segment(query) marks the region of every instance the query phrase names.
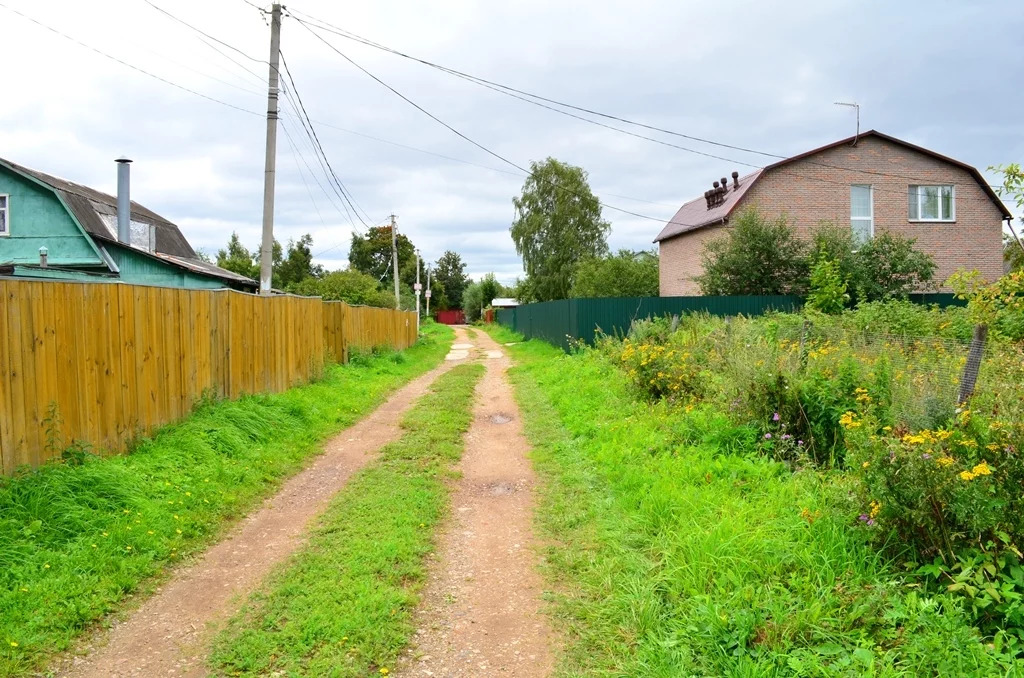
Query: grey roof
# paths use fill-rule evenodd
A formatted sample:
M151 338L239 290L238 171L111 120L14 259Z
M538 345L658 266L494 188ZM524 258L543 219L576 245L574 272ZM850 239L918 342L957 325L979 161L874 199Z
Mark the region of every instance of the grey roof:
M90 235L105 241L117 243L117 201L116 197L72 181L50 175L0 158L0 164L17 173L35 180L53 189L69 208L77 220ZM155 237L154 251L131 246L133 251L206 275L239 283L258 284L253 280L201 260L179 229L174 223L132 200L131 205L131 221L152 226Z

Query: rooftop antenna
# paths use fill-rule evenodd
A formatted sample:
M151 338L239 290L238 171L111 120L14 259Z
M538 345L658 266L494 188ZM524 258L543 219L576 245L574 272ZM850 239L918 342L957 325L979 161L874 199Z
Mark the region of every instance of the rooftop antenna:
M854 140L851 145L856 146L859 139L859 134L860 124L859 115L860 107L858 103L852 102L834 102L834 105L850 107L854 108L856 112L856 132Z

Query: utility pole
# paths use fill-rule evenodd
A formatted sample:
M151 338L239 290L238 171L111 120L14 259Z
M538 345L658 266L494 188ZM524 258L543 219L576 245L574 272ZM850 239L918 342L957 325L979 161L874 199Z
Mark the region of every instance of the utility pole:
M272 276L272 265L275 179L276 167L276 142L278 113L281 5L274 2L271 12L271 32L266 143L265 178L260 273L260 295L267 295L271 294Z
M390 214L391 224L392 252L392 268L394 283L395 305L396 310L400 308L400 294L398 268L397 235L396 215Z
M422 286L420 282L420 255L418 247L415 251L416 263L416 281L414 287L416 303L417 323L417 333L418 335L420 324L420 297Z
M430 307L431 291L430 287L431 275L431 267L429 264L426 266L427 280L427 284L425 293L426 305L426 315L429 319L430 315Z

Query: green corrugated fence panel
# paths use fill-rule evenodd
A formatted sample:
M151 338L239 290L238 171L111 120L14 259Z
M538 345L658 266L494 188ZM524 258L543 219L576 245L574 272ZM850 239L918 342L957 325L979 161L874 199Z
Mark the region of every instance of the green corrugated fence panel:
M959 299L952 293L922 293L920 294L913 294L909 295L909 300L915 303L931 305L935 304L942 308L945 308L950 306L963 307L967 306L967 300Z
M705 312L715 315L759 315L771 311L792 311L802 306L802 300L792 296L771 296L723 297L663 297L570 299L522 305L514 309L498 310L497 321L528 338L539 338L568 350L571 341L580 339L592 344L597 330L613 335L625 334L634 320L690 312Z

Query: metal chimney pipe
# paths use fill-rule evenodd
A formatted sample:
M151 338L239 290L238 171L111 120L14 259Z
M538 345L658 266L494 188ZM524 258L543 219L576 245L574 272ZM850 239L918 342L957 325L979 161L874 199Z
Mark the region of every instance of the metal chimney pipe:
M122 156L114 161L118 164L117 175L117 238L120 243L130 244L131 235L130 224L131 211L130 190L130 164L132 160Z

